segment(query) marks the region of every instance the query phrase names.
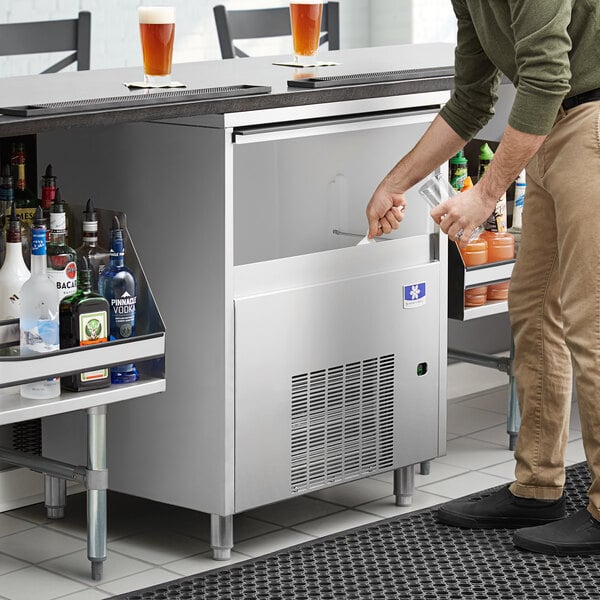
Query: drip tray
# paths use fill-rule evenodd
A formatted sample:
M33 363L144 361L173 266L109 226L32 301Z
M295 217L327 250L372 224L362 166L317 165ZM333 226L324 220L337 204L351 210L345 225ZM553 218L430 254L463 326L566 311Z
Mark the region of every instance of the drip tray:
M128 96L117 96L59 102L40 103L22 106L0 108L0 113L5 115L29 117L75 113L100 110L153 106L158 105L245 96L259 94L266 94L271 92L271 87L267 86L249 85L245 84L221 87L161 91L151 91L135 92Z

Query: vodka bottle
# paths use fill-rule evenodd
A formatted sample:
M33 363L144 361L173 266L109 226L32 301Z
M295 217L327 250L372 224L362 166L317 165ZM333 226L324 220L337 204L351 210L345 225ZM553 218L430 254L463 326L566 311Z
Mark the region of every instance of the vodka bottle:
M78 289L76 293L61 300L59 309L60 331L60 348L67 348L97 344L108 341L109 317L109 306L107 300L102 296L92 291L92 271L85 256L78 270ZM94 370L61 377L61 387L68 390L79 391L108 387L110 383L110 374L108 368L99 368Z
M86 209L83 213L82 230L82 244L76 249L78 262L78 268L80 268L84 258L87 259L92 272L92 291L98 291L98 279L99 275L109 263L109 255L108 251L97 244L98 236L98 223L96 214L91 199L88 199Z
M108 300L110 308L110 339L112 340L128 338L135 335L137 282L134 273L124 264L124 243L123 232L118 219L115 215L110 233L110 265L101 272L99 279L99 292ZM136 381L139 377L137 369L133 363L111 367L111 383L130 383Z
M67 233L66 226L66 216L60 192L57 188L50 216L50 234L47 246L47 255L48 277L55 285L61 298L74 294L77 290L77 274L76 253L74 249L67 245L66 238Z
M6 256L0 272L0 320L19 318L20 314L20 295L22 286L30 277L30 273L23 259L21 239L21 226L16 213L16 208L13 201L8 227L6 231Z
M20 356L36 356L59 350L59 300L56 286L47 278L46 245L46 229L42 210L39 206L34 216L32 233L31 278L23 284L21 291L20 340ZM20 389L22 397L34 399L48 399L60 395L60 378L51 378L21 385Z

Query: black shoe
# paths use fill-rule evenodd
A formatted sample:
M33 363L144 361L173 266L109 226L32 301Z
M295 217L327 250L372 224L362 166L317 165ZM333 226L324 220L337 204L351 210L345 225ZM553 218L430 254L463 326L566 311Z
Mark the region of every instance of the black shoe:
M512 494L507 486L484 498L453 501L442 506L437 512L437 517L440 522L450 525L469 528L511 528L528 527L544 524L564 518L565 514L565 500L564 496L557 500L538 500L518 497Z
M600 554L600 522L593 518L587 509L583 509L558 522L516 531L513 535L513 541L516 546L530 551L559 556Z

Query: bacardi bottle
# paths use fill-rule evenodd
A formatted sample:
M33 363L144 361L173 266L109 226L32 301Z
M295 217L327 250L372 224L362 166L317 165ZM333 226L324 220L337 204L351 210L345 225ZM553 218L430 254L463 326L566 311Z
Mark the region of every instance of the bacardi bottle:
M46 229L42 210L39 206L34 216L32 231L31 277L23 285L21 289L20 324L20 356L35 356L59 350L59 300L56 287L47 277L46 246ZM22 397L36 399L48 399L60 395L60 378L51 378L21 385L20 390Z
M77 290L77 276L76 251L66 244L66 218L64 208L59 188L57 189L50 217L50 235L47 250L48 277L55 285L61 298L74 294Z
M99 278L99 292L108 300L110 308L110 340L125 339L135 335L136 313L136 300L137 288L135 274L124 264L124 236L118 219L115 215L110 234L110 259L109 266L102 271ZM138 370L132 362L111 368L111 383L128 383L136 381L139 377Z
M61 300L59 309L60 317L60 348L67 348L97 344L108 340L109 322L109 306L107 300L102 296L92 291L92 271L89 267L88 260L84 256L78 270L78 288L76 293ZM61 387L68 390L79 391L108 387L110 383L110 375L108 367L61 377Z

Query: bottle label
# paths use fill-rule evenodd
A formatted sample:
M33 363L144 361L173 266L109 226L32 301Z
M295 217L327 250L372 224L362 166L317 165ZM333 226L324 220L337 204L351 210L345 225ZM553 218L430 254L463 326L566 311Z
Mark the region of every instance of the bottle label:
M42 256L46 255L46 228L32 228L31 231L32 238L31 243L31 249L32 255L38 256Z
M84 313L79 316L80 346L86 346L108 341L108 314L104 311L94 313ZM95 381L109 378L109 370L106 368L81 373L80 378L81 382Z
M110 298L110 305L112 325L111 328L113 335L119 339L133 336L133 328L135 324L136 306L136 296L131 295L126 291L118 298Z
M464 185L465 180L468 174L467 167L462 165L452 165L450 175L450 183L453 188L460 191Z
M79 319L80 341L80 346L84 346L104 342L106 342L108 338L108 332L107 313L103 311L93 313L85 313L80 315Z
M58 213L50 212L50 229L54 231L62 231L66 230L66 217L65 213Z
M16 214L18 218L23 224L28 225L32 224L35 213L36 208L16 208Z
M25 166L24 162L20 162L17 166L17 174L16 189L21 190L25 190L26 186L25 175Z
M64 269L55 270L50 268L47 273L48 277L56 286L58 293L60 299L74 294L77 290L77 269L75 261L71 261L65 265Z
M21 330L20 343L22 355L46 353L60 350L59 329L58 317L55 319L38 319L33 321L25 320L21 320Z

